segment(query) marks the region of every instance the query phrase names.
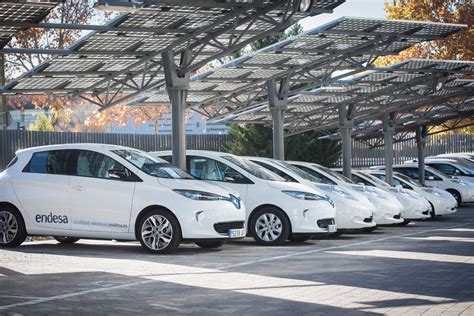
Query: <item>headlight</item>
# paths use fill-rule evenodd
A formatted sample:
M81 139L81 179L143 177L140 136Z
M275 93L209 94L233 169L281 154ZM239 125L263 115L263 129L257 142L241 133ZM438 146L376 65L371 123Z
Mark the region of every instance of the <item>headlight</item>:
M193 200L208 201L217 201L219 200L228 201L232 203L238 210L241 207L239 198L238 198L231 194L227 197L212 193L208 192L199 191L191 190L187 190L175 189L173 191L188 198Z
M290 191L284 190L282 192L297 199L303 200L320 201L326 201L330 203L330 204L334 206L334 202L327 196L321 196L316 194L298 191Z

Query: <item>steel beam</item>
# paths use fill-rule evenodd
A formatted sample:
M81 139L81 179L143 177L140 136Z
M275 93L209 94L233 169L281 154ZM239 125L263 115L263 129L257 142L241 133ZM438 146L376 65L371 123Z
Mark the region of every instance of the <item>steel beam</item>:
M189 87L189 73L187 73L183 76L178 74L178 68L174 61L174 52L170 51L166 51L162 53L163 66L165 74L166 86L172 109L172 162L177 168L186 169L186 151L185 118L186 98ZM181 64L187 63L189 56L189 52L185 51L181 57Z
M385 160L385 164L386 182L390 185L392 185L393 179L393 138L395 130L395 113L384 113L382 117L383 124L384 146Z
M417 151L418 155L418 166L419 182L421 185L425 185L425 170L424 157L425 153L424 152L426 141L426 137L427 131L426 126L420 126L422 125L416 127L416 133Z
M353 126L352 114L353 110L353 106L350 105L340 104L338 108L339 122L339 127L341 131L342 140L343 170L343 175L350 179L351 177L352 149L352 141L351 134Z
M273 79L267 81L268 95L270 111L272 116L273 128L273 158L275 159L284 161L284 113L287 107L288 95L288 79L281 79L279 89L275 80Z
M0 130L6 130L8 126L8 110L6 96L2 95L0 95ZM4 85L6 81L5 78L5 55L0 53L0 86Z

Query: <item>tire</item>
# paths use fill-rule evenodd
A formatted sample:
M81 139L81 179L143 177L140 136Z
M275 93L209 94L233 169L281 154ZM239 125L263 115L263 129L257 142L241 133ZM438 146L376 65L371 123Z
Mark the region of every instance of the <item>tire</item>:
M436 216L434 205L430 202L431 208L430 214L431 218L435 218Z
M403 226L404 226L408 225L411 221L411 220L404 219L404 221L398 225Z
M178 221L172 213L163 209L156 209L147 212L139 218L137 226L137 238L145 250L154 254L166 254L175 251L181 242L181 229Z
M72 244L80 240L79 238L63 236L54 236L54 239L58 241L59 243L64 244Z
M195 242L195 244L202 248L207 249L213 249L221 247L224 243L224 241L217 241L215 242Z
M460 207L462 203L462 199L460 193L458 191L450 189L448 189L447 192L451 194L455 199L457 203L457 207Z
M26 230L23 218L19 211L15 208L11 206L0 206L0 247L16 247L22 244L26 238Z
M369 233L375 231L378 227L378 225L374 225L376 226L368 227L363 228L363 232L367 232Z
M302 243L307 241L311 239L312 236L296 236L290 235L288 238L289 241L297 243Z
M251 235L258 245L275 246L283 244L288 239L291 230L289 220L284 212L274 207L265 207L255 212L250 220L249 230Z

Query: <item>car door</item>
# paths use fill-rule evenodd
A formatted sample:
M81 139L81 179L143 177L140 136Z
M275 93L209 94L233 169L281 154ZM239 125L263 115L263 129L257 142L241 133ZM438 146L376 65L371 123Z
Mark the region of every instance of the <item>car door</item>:
M23 209L31 221L36 224L39 229L45 228L61 229L70 229L69 188L69 179L68 160L72 153L70 150L51 150L49 151L42 151L33 153L31 159L21 172L16 175L12 180L15 191Z
M253 183L248 178L241 173L237 171L229 165L220 161L210 158L194 155L187 155L187 171L194 176L199 179L212 182L215 184L221 184L238 192L243 200L245 201L246 199L249 183Z
M108 156L98 152L87 150L80 150L77 154L76 166L74 174L70 177L70 206L72 221L72 229L84 231L113 232L129 232L130 215L136 182L121 179L113 176L112 173L118 170L122 173L131 173L127 168L112 158Z

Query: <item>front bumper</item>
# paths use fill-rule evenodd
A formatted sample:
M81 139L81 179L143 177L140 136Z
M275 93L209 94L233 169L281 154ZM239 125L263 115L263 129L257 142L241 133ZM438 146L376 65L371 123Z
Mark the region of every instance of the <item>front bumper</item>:
M331 220L336 223L336 208L331 206L329 203L321 201L316 202L312 201L302 201L298 204L298 208L287 210L287 215L289 216L292 228L292 233L298 234L301 233L312 234L329 233L334 232L336 224L333 225L327 225ZM319 220L320 225L317 224Z
M222 201L212 201L208 202L200 201L196 201L195 205L195 210L191 212L189 211L179 216L183 240L214 240L230 239L228 232L229 229L246 229L245 221L246 213L243 203L240 209L237 209L230 203Z

